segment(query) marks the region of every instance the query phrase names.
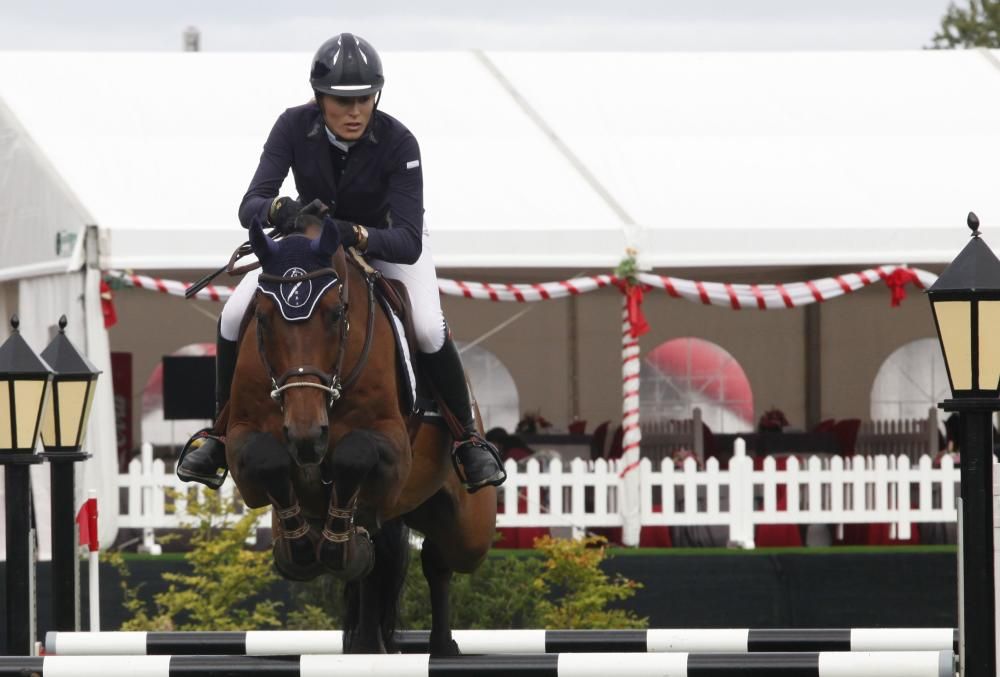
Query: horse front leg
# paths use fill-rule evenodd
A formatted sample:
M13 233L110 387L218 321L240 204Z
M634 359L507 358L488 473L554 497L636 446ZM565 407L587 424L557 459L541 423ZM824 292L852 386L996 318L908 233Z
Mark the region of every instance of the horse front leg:
M360 430L350 432L337 442L331 460L332 487L326 519L316 551L318 560L336 575L348 582L359 580L370 572L374 563L374 551L370 531L357 523L359 494L363 483L379 465L382 442L376 434ZM370 522L378 520L372 515Z
M284 447L271 435L264 433L255 433L248 440L243 448L239 471L242 477L263 489L272 508L272 529L274 536L273 553L276 569L286 578L293 580L311 580L323 571L318 565L316 555L316 536L302 512L291 481L291 461Z

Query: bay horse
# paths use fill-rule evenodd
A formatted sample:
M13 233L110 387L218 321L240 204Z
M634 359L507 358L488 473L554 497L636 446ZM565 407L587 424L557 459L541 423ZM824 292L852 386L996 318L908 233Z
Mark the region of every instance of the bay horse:
M272 506L274 564L283 577L305 581L329 573L345 581L344 652L379 653L390 651L409 554L408 526L424 534L420 563L430 589L432 616L430 648L432 655L458 654L449 623L449 585L453 572L473 572L485 558L495 535L496 489L488 486L470 495L462 487L451 461L452 435L446 427L414 417L401 394L403 386L389 315L374 299L374 272L359 260L350 263L334 227L324 227L316 216L300 215L297 233L273 242L257 223L249 229L251 246L263 268L256 296L245 319L226 422L227 461L243 499L250 507Z

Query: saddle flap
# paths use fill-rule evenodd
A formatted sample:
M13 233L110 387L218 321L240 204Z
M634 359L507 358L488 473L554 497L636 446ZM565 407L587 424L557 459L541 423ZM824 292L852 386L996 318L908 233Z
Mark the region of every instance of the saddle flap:
M380 276L376 289L377 299L390 320L396 344L400 375L406 385L404 387L405 393L404 412L407 416L417 408L418 397L417 393L416 354L415 337L409 298L405 288L400 282L386 279Z

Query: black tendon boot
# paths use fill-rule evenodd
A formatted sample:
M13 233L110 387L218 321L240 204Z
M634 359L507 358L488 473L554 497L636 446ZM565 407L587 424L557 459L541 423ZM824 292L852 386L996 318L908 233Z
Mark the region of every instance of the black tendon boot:
M460 478L468 492L472 493L487 485L499 486L505 481L506 475L497 449L480 435L477 429L464 370L458 350L449 334L444 345L437 353L423 353L419 355L425 377L429 378L435 391L460 424L464 434L454 442L453 461Z
M197 432L187 443L181 452L176 469L177 476L185 482L196 481L217 490L223 483L228 472L224 441L213 434L210 427ZM223 408L228 403L238 351L238 342L225 340L219 332L217 336L216 376L216 418L220 414Z

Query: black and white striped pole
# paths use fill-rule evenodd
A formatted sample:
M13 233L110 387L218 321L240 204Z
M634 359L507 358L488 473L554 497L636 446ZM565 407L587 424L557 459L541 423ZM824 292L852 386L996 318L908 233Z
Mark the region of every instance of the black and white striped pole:
M978 217L970 212L966 223L972 231L972 239L928 290L938 336L945 359L953 397L940 405L945 411L958 412L961 422L959 435L962 537L960 626L963 675L967 677L996 677L996 614L993 545L993 412L1000 408L1000 261L980 237ZM899 499L908 501L908 491Z
M432 657L426 654L264 656L84 656L0 657L0 676L73 677L260 677L464 677L471 675L502 675L513 677L748 677L764 675L784 675L802 677L954 677L953 654L949 651L913 651L905 652L708 653L591 653L479 655Z
M956 652L958 644L956 629L945 628L773 629L528 630L453 630L454 638L462 654L468 654L665 653L705 652L722 653L882 652L931 651ZM140 655L203 655L288 656L341 653L343 640L341 631L264 631L160 632L127 631L95 632L48 632L45 638L45 654L51 656ZM394 635L394 645L402 654L426 654L430 651L429 630L402 630Z
M47 364L31 350L19 333L19 321L16 315L11 318L11 335L0 347L0 463L5 469L6 603L6 653L13 656L30 656L34 648L36 618L35 599L35 568L31 522L31 499L29 466L43 461L35 452L39 429L47 401L52 374Z

